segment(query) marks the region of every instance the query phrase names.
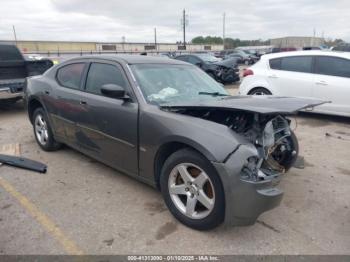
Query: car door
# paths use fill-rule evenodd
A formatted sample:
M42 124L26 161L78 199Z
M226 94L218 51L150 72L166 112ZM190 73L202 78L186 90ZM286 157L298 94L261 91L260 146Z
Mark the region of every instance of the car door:
M57 69L55 81L53 80L53 88L46 90L44 96L45 104L48 110L55 134L60 140L74 147L76 139L76 122L83 117L86 109L80 102L81 91L83 75L86 69L86 62L73 62L65 65Z
M344 58L329 56L315 56L314 66L315 78L313 93L314 97L330 101L333 103L328 103L320 106L315 109L326 112L333 112L342 113L350 115L350 104L349 100L350 94L350 60Z
M78 133L77 142L83 151L101 161L127 173L136 175L138 172L137 149L138 125L137 126L138 116L138 104L132 93L131 87L124 72L122 67L117 63L105 61L95 61L90 64L87 75L83 94L81 98L81 102L85 108L85 116L77 121ZM101 87L106 84L115 84L125 89L132 99L128 101L105 96L101 92Z
M287 56L289 57L276 58L269 61L270 68L267 72L267 80L271 88L273 95L278 95L300 97L312 97L312 91L314 83L314 77L312 73L312 63L313 61L312 56Z

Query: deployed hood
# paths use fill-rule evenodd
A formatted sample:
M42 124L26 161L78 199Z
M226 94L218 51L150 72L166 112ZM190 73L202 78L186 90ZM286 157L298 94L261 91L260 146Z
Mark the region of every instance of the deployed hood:
M310 98L284 97L268 96L229 96L227 97L210 100L194 102L183 102L169 103L161 105L161 108L176 109L209 109L242 110L246 111L259 113L264 114L295 114L297 111L305 109L312 109L314 107L328 102L326 101Z
M227 67L232 68L230 67L235 67L237 63L238 59L239 58L230 58L217 62L213 63L216 65Z

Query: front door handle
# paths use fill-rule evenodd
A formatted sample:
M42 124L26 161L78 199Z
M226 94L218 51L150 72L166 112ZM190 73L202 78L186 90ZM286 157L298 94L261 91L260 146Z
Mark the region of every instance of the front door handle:
M270 75L267 77L272 78L274 78L275 79L279 77L276 75Z
M80 103L82 105L86 105L88 103L85 101L81 100Z
M45 90L44 93L48 95L51 93L47 90Z
M326 81L320 80L322 81L317 81L316 84L319 85L327 86L328 85Z

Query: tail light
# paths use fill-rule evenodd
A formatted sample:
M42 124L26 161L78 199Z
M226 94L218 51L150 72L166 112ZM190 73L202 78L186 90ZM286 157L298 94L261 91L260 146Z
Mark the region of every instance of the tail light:
M243 72L243 77L249 76L250 75L254 75L254 72L250 69L245 69Z

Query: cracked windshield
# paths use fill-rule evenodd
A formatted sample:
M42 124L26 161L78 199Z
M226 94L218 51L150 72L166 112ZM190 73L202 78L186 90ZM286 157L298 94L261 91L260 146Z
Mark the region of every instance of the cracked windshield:
M211 99L218 99L219 96L228 96L227 92L222 85L217 82L205 73L193 66L187 65L181 65L143 64L130 66L132 69L138 83L145 98L150 103L159 105L168 103L179 102L197 101Z

